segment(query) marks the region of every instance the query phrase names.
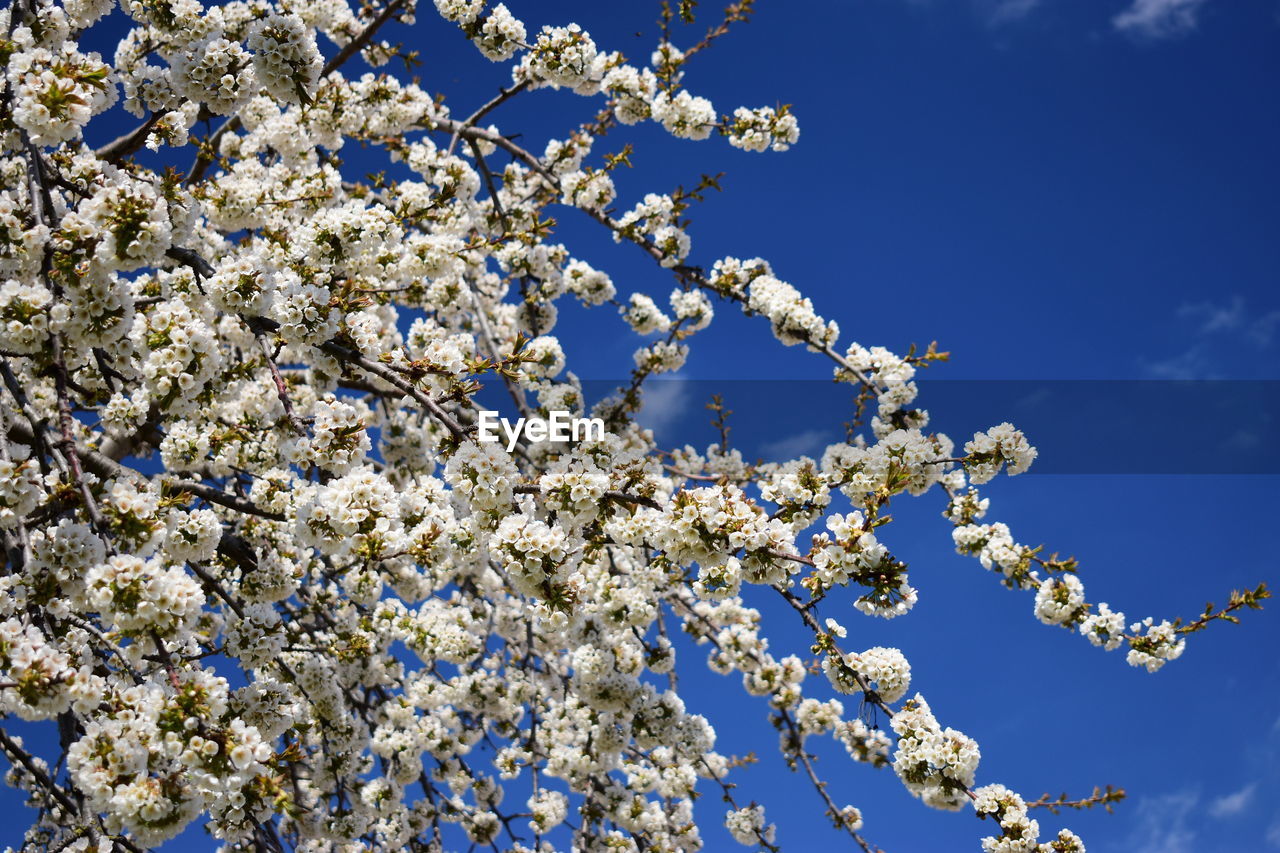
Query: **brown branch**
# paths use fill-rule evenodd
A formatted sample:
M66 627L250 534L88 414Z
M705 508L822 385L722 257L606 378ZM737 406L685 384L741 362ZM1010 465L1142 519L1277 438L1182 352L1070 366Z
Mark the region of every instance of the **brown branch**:
M79 808L70 797L62 789L43 769L36 765L30 754L15 742L4 729L0 727L0 746L12 762L19 764L46 790L53 796L68 814L79 814Z
M706 35L697 43L691 46L682 53L685 60L707 48L717 39L728 33L732 24L740 22L748 22L754 11L754 0L740 0L725 7L723 20L717 27L708 29Z
M325 64L321 73L322 78L336 70L352 56L366 46L380 28L398 12L403 4L404 0L392 0L367 27Z
M482 106L461 122L462 127L473 127L483 117L506 101L527 89L530 84L530 80L524 80L507 89L500 89L499 94ZM451 137L446 153L452 154L460 134L456 131Z
M663 508L661 504L649 497L634 495L625 492L612 490L604 492L602 499L606 501L610 500L622 503L636 504L659 510ZM513 493L518 494L539 495L543 494L542 488L536 484L518 484L513 489Z
M67 389L68 379L60 334L52 334L54 374L61 439L60 444L68 463L73 484L80 493L91 523L95 531L107 546L111 549L105 521L83 475L81 456L74 434L74 419Z
M711 482L720 482L724 480L723 476L693 474L668 464L662 464L663 469L682 478L696 481Z
M318 346L322 351L353 364L374 375L411 397L421 405L459 441L466 439L468 432L432 398L402 378L393 370L371 360L331 340Z
M779 551L770 550L765 553L774 558L788 560L809 566L814 568L815 564L812 559L798 554L792 554Z
M559 193L560 180L544 166L539 158L500 134L480 128L466 126L465 123L447 119L436 119L431 122L434 129L448 132L467 138L487 141L504 150L534 171ZM621 237L638 246L658 262L664 258L661 250L641 236L624 232L606 213L594 210L582 210L589 216ZM692 266L682 265L673 268L673 272L684 281L718 295L746 305L746 298L740 294L726 293L713 287L700 270ZM809 346L826 356L840 367L858 379L859 383L877 393L879 388L828 344L805 340Z
M173 246L166 251L166 256L190 267L199 276L210 277L214 275L216 271L212 265L196 252L190 249L178 246Z
M284 514L263 510L251 502L203 483L180 479L170 479L162 485L170 491L187 492L206 501L241 513L275 521L286 521ZM120 463L95 450L76 445L76 454L86 469L105 479L148 479L146 475ZM34 447L36 440L30 429L20 423L10 423L7 432L10 439ZM41 509L37 509L31 516L39 516Z
M242 572L246 574L258 570L257 557L251 545L242 538L224 530L216 549L220 555L239 566Z
M171 685L175 691L180 691L181 687L181 683L178 674L171 657L160 636L157 631L152 630L150 635L157 650L157 653Z
M847 832L865 853L885 853L882 849L871 844L858 833L845 823L838 807L826 790L827 784L817 775L812 758L804 749L804 741L797 725L785 708L779 711L779 717L788 728L796 745L795 756L803 767L812 785L827 806L827 814L837 827Z
M187 563L192 570L208 588L217 594L240 618L244 618L245 614L243 606L231 596L218 580L198 563L194 562ZM220 551L223 543L219 542Z
M272 353L271 345L263 331L255 330L254 334L259 343L276 388L277 395L282 405L287 422L295 433L301 434L306 431L295 414L286 384Z
M722 799L732 807L734 811L740 811L741 809L732 793L733 784L724 782L714 771L705 758L700 758L700 762L707 772L709 778L720 786L722 793ZM759 829L755 829L754 832L762 848L770 853L780 853L781 848L767 840L764 833ZM637 750L633 750L640 758L647 758ZM752 806L758 805L753 802Z
M221 140L227 133L236 131L243 125L239 116L235 115L226 120L211 136L200 145L197 155L183 181L183 186L189 186L200 180L211 163Z
M1063 808L1082 810L1102 806L1108 813L1112 812L1111 804L1124 800L1127 795L1124 789L1115 788L1110 784L1103 789L1095 787L1092 795L1084 798L1070 799L1066 793L1062 793L1055 799L1050 799L1050 795L1046 793L1036 800L1026 802L1026 808L1045 808L1053 814L1058 814L1059 810Z
M194 481L176 479L167 481L162 485L169 491L186 492L206 501L238 512L272 521L287 521L286 515L261 509L251 502L206 484Z
M147 137L156 124L163 118L164 112L154 112L140 125L134 130L118 137L95 151L95 156L110 163L117 163L139 150L144 144Z
M40 418L32 411L27 397L7 361L0 359L0 374L7 389L17 405L20 412L29 425L28 433L33 439L29 443L37 452L42 469L48 471L46 456L52 456L51 449L47 445L44 434L47 425L44 419Z
M1204 629L1209 623L1217 620L1238 623L1239 619L1233 612L1243 608L1258 610L1262 609L1262 601L1270 598L1272 594L1265 583L1260 583L1255 590L1232 591L1227 605L1215 612L1213 603L1207 603L1203 615L1188 624L1177 627L1177 634L1194 633Z
M475 139L467 139L468 143L476 162L484 177L488 192L500 221L504 235L510 233L510 228L508 218L500 200L492 171L488 166ZM488 354L496 363L499 359L499 348L491 329L481 299L468 279L467 286L475 312L477 325L488 350ZM505 370L498 370L499 374L512 399L522 416L529 418L531 414L523 389L519 388Z

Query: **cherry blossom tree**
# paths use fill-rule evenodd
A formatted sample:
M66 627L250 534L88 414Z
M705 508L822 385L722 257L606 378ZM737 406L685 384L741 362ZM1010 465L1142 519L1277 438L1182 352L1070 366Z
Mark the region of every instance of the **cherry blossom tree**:
M920 593L892 549L891 503L942 492L956 548L1027 599L1034 616L1153 673L1182 654L1188 635L1261 604L1266 588L1239 593L1190 620L1135 618L1087 597L1075 563L1022 543L988 512L983 483L1027 470L1037 452L1015 427L1002 423L959 443L930 429L913 377L946 354L843 343L839 328L764 258L695 259L685 216L707 187L620 198L613 175L629 165L628 127L652 121L675 137L778 153L798 142L799 126L786 107L739 107L726 114L686 85L686 65L752 14L749 0L694 28L692 2L663 8L661 38L645 63L628 60L575 25L534 25L485 0L339 2L16 0L0 13L4 70L0 132L0 520L5 558L0 597L0 714L48 728L47 751L28 746L12 725L0 730L0 749L34 808L24 850L136 850L158 846L199 822L228 849L699 850L694 795L723 796L722 822L743 845L779 849L765 806L734 797L735 760L718 752L710 721L681 698L676 675L734 678L748 695L767 698L784 760L814 787L814 808L869 852L875 823L818 775L806 741L829 738L934 809L977 810L991 851L1083 851L1070 829L1043 832L1031 809L1110 804L1121 792L1031 801L980 774L978 743L936 718L898 648L852 648L834 614L907 619ZM755 465L726 443L668 449L636 422L649 378L677 370L718 309L758 316L781 345L807 348L857 393L865 428L815 458ZM453 107L409 75L415 55L386 40L388 24L411 25L419 12L439 13L488 59L509 66L510 82L490 102ZM589 400L553 333L563 299L618 316L639 336L633 373L614 395ZM669 280L670 293L618 293L611 278L557 241L559 218L595 222ZM536 151L493 120L507 101L564 89L591 100L599 112ZM479 441L480 389L498 383L510 417L590 416L605 429L576 441ZM744 586L778 597L813 640L810 648L776 649ZM363 178L341 162L345 146L366 146L404 178ZM82 47L95 30L128 20L112 58ZM126 131L95 149L84 136L95 118ZM677 633L707 654L677 663ZM857 712L857 702L879 710L884 729Z

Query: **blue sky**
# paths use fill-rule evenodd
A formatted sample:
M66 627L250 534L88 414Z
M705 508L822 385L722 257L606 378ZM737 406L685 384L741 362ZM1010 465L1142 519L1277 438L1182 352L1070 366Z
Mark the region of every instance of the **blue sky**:
M619 176L620 204L723 170L725 190L694 210L693 262L762 255L842 327L842 339L897 349L935 339L954 356L931 380L1280 380L1280 3L1275 0L843 0L834 3L761 0L756 18L691 63L686 84L725 112L739 105L791 103L802 127L801 141L789 154L746 154L717 141L682 143L653 128L632 128L602 149L635 141L634 169ZM902 501L884 538L910 566L921 603L904 619L872 622L833 595L823 608L851 628L848 646L899 645L913 663L914 682L943 722L976 737L984 750L979 782L1001 781L1031 796L1115 783L1131 793L1114 814L1040 815L1046 834L1065 824L1102 853L1280 850L1280 619L1273 610L1194 636L1183 658L1152 676L1032 618L1030 598L1006 591L974 561L954 554L938 497ZM1280 580L1268 534L1278 508L1275 475L1189 475L1200 408L1190 400L1167 474L1031 474L991 485L992 518L1009 522L1018 538L1079 556L1088 593L1136 617L1190 615L1235 588ZM740 775L740 798L766 801L785 850L842 849L811 789L780 765L765 706L702 667L700 652L685 654L681 668L688 701L716 724L722 751L763 758ZM852 764L836 744L813 743L835 799L864 809L867 837L889 851L973 850L985 827L969 814L934 813L911 799L889 772ZM764 323L720 306L716 322L696 339L683 378L706 380L824 380L830 369L816 355L774 344ZM424 85L445 92L460 115L487 99L508 79L424 7L418 27L389 32L422 51ZM528 24L579 22L605 46L641 60L657 41L656 4L506 0ZM613 380L629 369L635 341L613 317L565 307L560 332L572 365L587 378ZM622 292L668 293L672 283L633 247L615 245L582 217L562 212L562 240L612 275ZM537 92L505 106L491 119L534 149L587 114L595 104L564 93ZM763 595L750 598L776 623L772 651L806 653L809 640ZM700 806L710 850L738 849L717 823L718 797L709 791ZM668 386L667 409L702 420L701 403ZM790 450L814 451L821 440L797 428ZM1107 451L1118 455L1149 440L1126 432ZM676 41L695 41L716 10L707 2L700 22ZM1017 417L996 405L982 426ZM189 832L174 849L209 848ZM352 173L362 172L364 154L348 150ZM1173 425L1154 421L1146 429L1167 437ZM744 438L768 425L744 423Z

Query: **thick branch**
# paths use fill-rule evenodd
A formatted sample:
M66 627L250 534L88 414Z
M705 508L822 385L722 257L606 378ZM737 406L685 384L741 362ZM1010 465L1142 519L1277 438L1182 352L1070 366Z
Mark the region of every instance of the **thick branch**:
M95 156L110 163L117 163L134 153L141 148L153 128L163 118L164 113L154 112L140 125L133 131L122 135L95 151Z

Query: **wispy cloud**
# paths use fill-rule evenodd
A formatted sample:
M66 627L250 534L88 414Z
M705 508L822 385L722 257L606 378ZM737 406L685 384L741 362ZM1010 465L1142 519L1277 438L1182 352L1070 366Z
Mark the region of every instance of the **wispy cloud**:
M1183 352L1165 359L1152 361L1141 357L1139 362L1144 371L1152 378L1170 380L1215 379L1220 377L1215 369L1206 347L1203 343L1196 343Z
M1280 324L1280 309L1257 315L1252 314L1243 298L1235 294L1225 305L1212 302L1192 303L1180 305L1177 313L1179 317L1193 320L1198 326L1197 332L1201 335L1209 335L1217 333L1230 333L1246 339L1261 349L1269 347L1275 339L1275 334Z
M761 453L767 461L789 461L803 455L815 456L825 449L830 440L829 432L819 429L809 429L764 445L761 449Z
M1238 791L1216 798L1210 802L1208 809L1210 815L1216 818L1226 818L1236 816L1245 811L1251 804L1257 788L1257 783L1250 783Z
M1265 837L1269 845L1273 847L1280 848L1280 820L1276 820L1267 828Z
M985 16L989 25L996 26L1017 21L1026 17L1041 4L1041 0L984 0L983 4Z
M1198 23L1198 13L1207 0L1133 0L1131 5L1112 19L1113 26L1119 31L1144 38L1153 39L1171 38L1185 34L1195 29Z
M994 27L1022 20L1043 4L1045 0L970 0L971 7L975 15L986 22L990 26ZM944 5L938 0L904 0L906 5L922 9L932 8L938 5Z
M1135 809L1136 826L1127 846L1132 853L1192 853L1196 848L1196 833L1189 825L1189 816L1194 813L1199 800L1199 793L1187 790L1166 795L1140 798Z
M1275 337L1277 329L1280 325L1280 309L1263 315L1253 320L1249 325L1247 331L1248 336L1261 348L1269 347Z
M1176 311L1177 318L1183 322L1190 342L1184 351L1168 358L1155 360L1139 359L1143 368L1151 377L1163 379L1215 379L1222 374L1221 365L1240 362L1252 358L1240 345L1246 343L1258 351L1267 350L1277 341L1277 332L1280 328L1280 309L1259 313L1239 294L1223 302L1183 303Z
M660 434L673 425L687 412L689 392L686 381L680 379L653 380L644 386L642 407L636 418L640 425L651 430L656 434Z
M1198 27L1200 13L1209 0L1129 0L1128 6L1112 17L1111 22L1116 30L1136 38L1150 40L1170 39L1190 33ZM1023 20L1045 4L1045 0L969 0L975 14L993 28ZM905 5L919 9L929 9L942 4L941 0L901 0Z
M1244 299L1238 295L1234 295L1228 305L1221 306L1211 302L1184 304L1178 308L1178 316L1199 321L1201 334L1238 329L1244 319Z

